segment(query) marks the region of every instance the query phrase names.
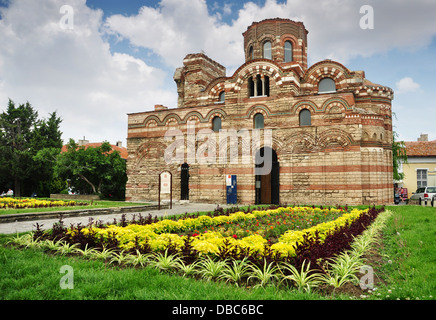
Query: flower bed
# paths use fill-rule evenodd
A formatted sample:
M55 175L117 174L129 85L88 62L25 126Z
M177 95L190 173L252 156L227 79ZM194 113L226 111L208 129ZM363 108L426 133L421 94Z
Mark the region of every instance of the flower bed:
M276 260L294 258L302 252L306 255L310 251L308 247L319 247L335 235L344 234L348 235L347 230L352 230L356 233L362 232L362 228L355 230L355 223L363 226L362 221L367 220L369 224L375 217L371 217L370 210L354 210L347 212L342 209L326 209L307 207L287 207L270 210L255 210L251 212L238 212L227 215L211 216L204 215L199 217L174 220L165 219L142 225L136 223L128 225L124 223L97 227L93 226L73 228L61 231L71 243L78 243L83 247L88 244L92 246L111 247L133 252L157 252L169 249L174 253L180 253L185 256L197 257L203 255L217 256L221 258L239 258L250 256L257 260L268 257Z
M31 234L18 235L8 242L22 248L33 248L63 255L78 255L85 258L102 260L109 264L137 267L152 267L164 272L215 281L224 281L244 286L253 287L273 285L277 288L292 288L309 292L314 289L327 293L349 283L356 288L359 283L358 273L365 262L364 253L378 242L375 239L382 229L390 215L384 208L346 211L334 209L300 208L280 208L273 210L238 212L234 214L227 212L220 216L215 212L206 216L187 215L172 222L150 217L144 218L140 215L138 220L133 219L130 223L123 216L119 224L105 226L100 222L90 222L87 227L79 225L68 228L63 227L62 220L49 231L42 231L37 224L37 231ZM285 230L273 245L257 233L260 229L247 230L253 234L240 238L221 234L208 230L232 222L238 224L251 221L255 225L264 218L292 217L296 215L311 226L301 230ZM133 248L124 247L122 242L130 237L133 231L139 233L135 236ZM154 249L150 244L154 234L164 242L162 248L158 244ZM283 251L273 246L293 244L293 252ZM202 250L201 244L214 246L219 238L218 250ZM191 231L207 225L206 232L194 236ZM140 234L149 231L144 244L140 244ZM316 215L325 218L321 223L313 222ZM365 283L360 279L361 289L367 288ZM257 244L259 237L263 239L261 245ZM293 228L298 229L298 222Z
M0 209L19 209L38 208L59 207L72 206L76 206L89 205L86 203L79 203L75 201L66 201L58 200L54 201L50 200L40 200L31 198L29 199L4 198L3 198L0 198Z

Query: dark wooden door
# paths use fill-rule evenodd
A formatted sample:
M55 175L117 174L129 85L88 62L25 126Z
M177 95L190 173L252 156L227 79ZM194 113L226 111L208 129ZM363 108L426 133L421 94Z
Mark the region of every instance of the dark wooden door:
M271 203L274 204L280 204L280 166L278 161L272 163L271 180Z
M279 204L280 200L280 166L276 152L272 149L271 151L272 157L269 161L271 161L271 172L266 175L260 174L256 174L255 179L255 204ZM256 155L256 157L264 157L264 148L261 148ZM262 168L263 164L259 165L256 165L255 172L257 168ZM256 163L260 163L261 161L256 159ZM268 161L268 159L264 160Z
M189 200L189 165L185 163L181 166L181 200Z
M270 204L271 202L271 172L270 174L261 176L261 203L264 204Z

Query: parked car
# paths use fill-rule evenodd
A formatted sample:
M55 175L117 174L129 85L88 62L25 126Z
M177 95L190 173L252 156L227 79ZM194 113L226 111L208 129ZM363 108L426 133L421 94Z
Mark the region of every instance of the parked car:
M399 204L401 200L400 195L398 193L394 193L394 202L395 204Z
M421 187L420 189L419 187L415 193L412 193L410 200L417 200L420 205L424 201L431 201L436 195L436 187Z

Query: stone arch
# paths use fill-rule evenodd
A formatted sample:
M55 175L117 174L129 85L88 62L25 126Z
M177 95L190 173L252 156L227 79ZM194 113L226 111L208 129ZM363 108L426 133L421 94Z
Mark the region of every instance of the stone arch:
M166 115L162 122L163 124L164 122L165 126L169 126L174 124L176 125L180 125L182 122L182 120L178 114L173 113Z
M217 116L221 118L223 121L227 116L227 115L225 111L219 108L215 108L208 112L208 113L204 119L208 122L212 120L213 118Z
M282 73L280 68L277 63L272 60L266 59L255 59L250 61L249 61L236 70L233 76L235 80L235 92L241 91L243 84L247 81L249 77L255 76L259 74L268 76L270 80L270 85L274 83L276 86L281 86L283 82L282 77Z
M296 103L291 107L291 114L296 114L298 115L303 109L307 109L312 113L314 113L318 111L318 106L313 102L308 100L304 100Z
M362 136L362 140L364 141L368 141L370 140L370 136L369 136L368 132L364 131L366 132L363 132Z
M271 110L265 105L257 104L252 106L247 110L246 117L249 118L253 119L254 116L258 113L259 113L263 114L265 118L271 115Z
M332 108L340 109L343 112L345 112L352 109L352 107L350 107L348 103L345 99L341 98L334 98L330 99L327 99L323 104L320 110L321 111L327 113L332 113L330 112Z
M225 79L227 78L219 78L211 84L212 85L207 87L209 88L206 88L206 91L208 91L208 99L212 101L217 101L219 100L219 96L221 92L225 92Z
M161 142L155 141L147 141L139 146L136 151L134 155L134 163L136 168L140 165L143 159L153 159L155 160L160 159L164 159L164 154L165 150L167 147L167 145Z
M336 90L340 90L346 86L346 82L345 80L351 77L351 71L349 70L343 65L335 61L329 60L325 60L315 64L307 70L303 78L303 82L307 84L311 85L311 91L318 92L318 85L321 80L325 78L332 78L334 81L336 86Z
M151 115L147 117L146 117L144 121L143 120L143 125L144 127L148 127L151 125L148 125L152 122L156 123L156 125L162 125L162 121L155 115Z
M301 153L307 153L317 150L317 143L316 139L314 135L308 132L302 131L298 132L294 133L289 136L283 141L283 145L287 147L287 151L291 154L296 153L296 154Z
M336 144L340 145L342 148L346 148L354 144L354 141L352 137L347 132L337 129L331 129L321 133L318 140L319 146L323 149L328 147L329 145Z
M187 123L189 121L204 122L204 118L203 118L202 114L197 111L192 111L185 115L185 116L182 122L185 123Z

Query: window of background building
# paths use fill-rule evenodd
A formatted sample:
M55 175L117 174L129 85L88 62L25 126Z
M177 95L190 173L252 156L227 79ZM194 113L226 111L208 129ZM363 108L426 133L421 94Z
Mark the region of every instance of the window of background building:
M214 132L219 132L219 131L222 127L222 122L220 117L217 116L213 118L212 123L212 128Z
M302 109L299 115L299 120L300 126L311 126L311 112L307 109Z
M271 43L270 41L266 41L264 44L263 49L263 57L266 59L272 59L272 48Z
M320 93L327 93L336 92L336 86L334 80L330 78L324 78L319 82L318 91Z
M417 186L418 188L422 187L426 187L427 185L427 169L417 169Z
M286 41L285 43L284 50L285 55L284 60L285 58L284 62L289 62L293 61L293 52L292 43L290 41Z
M257 113L254 117L254 128L257 129L263 129L264 127L264 118L263 114L259 113Z

